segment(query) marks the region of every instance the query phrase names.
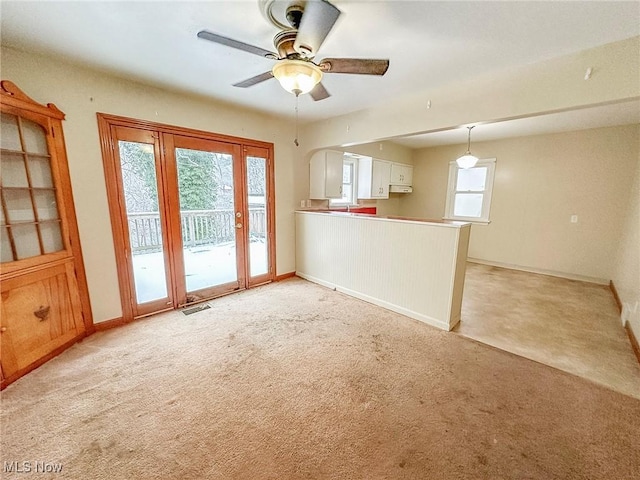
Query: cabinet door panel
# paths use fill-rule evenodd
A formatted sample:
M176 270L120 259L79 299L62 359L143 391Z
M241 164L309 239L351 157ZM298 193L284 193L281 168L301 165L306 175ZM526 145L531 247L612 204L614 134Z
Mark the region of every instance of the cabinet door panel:
M391 166L390 162L382 161L373 159L373 167L372 182L373 188L372 197L377 198L389 198L389 190L391 170Z
M342 198L343 167L343 152L338 152L328 151L326 154L326 181L325 186L327 198Z
M403 165L393 163L391 167L391 177L390 181L392 185L398 185L402 184L402 176L404 168Z
M403 184L405 185L412 186L413 167L408 165L404 166L403 179Z
M83 319L80 314L80 302L72 262L59 265L5 281L2 286L2 331L1 338L3 375L8 376L30 365L54 350L77 337L84 329Z
M329 199L342 198L343 170L343 153L334 151L322 150L314 153L310 161L310 194L309 198L314 199Z
M391 170L391 176L390 181L391 185L401 185L412 186L412 180L413 166L409 165L402 164L396 163L392 163Z

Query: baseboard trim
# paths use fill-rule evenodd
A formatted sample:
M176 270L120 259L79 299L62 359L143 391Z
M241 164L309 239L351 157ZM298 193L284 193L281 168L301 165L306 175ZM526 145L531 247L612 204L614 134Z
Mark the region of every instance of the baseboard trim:
M406 316L442 330L449 331L461 320L457 319L450 325L443 321L414 311L386 301L368 295L358 291L346 288L300 272L296 272L296 275L304 279L331 289L340 292L386 309Z
M294 271L283 274L275 276L275 281L277 282L285 280L296 276L296 272Z
M112 319L96 323L94 323L94 331L96 332L103 331L122 326L128 323L121 317Z
M609 285L609 280L596 277L592 277L568 273L523 266L512 264L491 261L468 257L467 262L502 268L550 276L591 283L602 285Z
M612 293L620 314L622 314L623 306L621 300L619 296L616 288L612 280L609 282L609 286Z
M639 363L640 363L640 344L631 327L629 321L625 322L625 329L629 338L633 350Z

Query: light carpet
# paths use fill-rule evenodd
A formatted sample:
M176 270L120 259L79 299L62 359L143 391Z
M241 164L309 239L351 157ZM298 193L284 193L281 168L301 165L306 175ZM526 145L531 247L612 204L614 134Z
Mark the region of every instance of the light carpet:
M2 392L2 461L61 464L61 474L2 473L3 478L146 479L640 479L640 401L563 372L432 327L299 279L293 279L211 301L212 308L187 317L174 311L90 337Z

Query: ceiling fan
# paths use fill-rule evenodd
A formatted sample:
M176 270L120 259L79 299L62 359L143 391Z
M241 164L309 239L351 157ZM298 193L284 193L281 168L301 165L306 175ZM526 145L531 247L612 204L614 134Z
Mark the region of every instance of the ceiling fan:
M317 62L313 60L319 49L341 14L340 10L326 0L295 0L286 7L286 19L288 26L276 19L272 10L276 0L259 0L265 16L281 30L273 39L274 45L278 53L273 52L205 30L198 32L197 37L277 61L273 69L235 84L236 87L247 88L275 77L286 90L296 95L307 93L316 101L327 99L330 95L321 82L324 73L362 74L384 76L389 66L389 60L348 58L326 58Z

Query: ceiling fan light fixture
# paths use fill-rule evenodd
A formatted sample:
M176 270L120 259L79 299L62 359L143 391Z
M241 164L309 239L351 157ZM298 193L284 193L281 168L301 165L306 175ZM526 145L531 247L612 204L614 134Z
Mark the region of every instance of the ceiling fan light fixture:
M477 163L479 159L475 156L471 154L470 149L470 144L471 130L475 127L473 126L468 127L468 143L467 150L463 156L459 157L456 161L459 168L466 169L473 168Z
M297 95L308 93L321 81L323 73L320 68L311 62L299 60L284 60L279 62L273 67L272 72L273 76L278 80L283 88L289 92Z

